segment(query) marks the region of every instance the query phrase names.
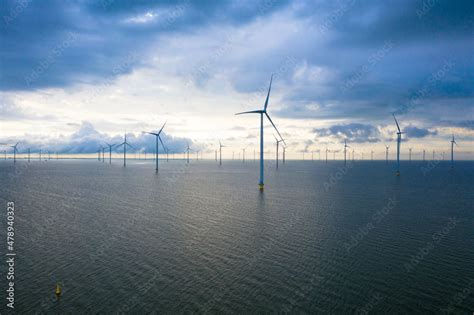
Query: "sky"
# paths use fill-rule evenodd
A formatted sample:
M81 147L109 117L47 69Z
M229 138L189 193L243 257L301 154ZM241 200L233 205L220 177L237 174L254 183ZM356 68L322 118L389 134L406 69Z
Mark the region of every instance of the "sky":
M106 142L120 143L127 132L129 142L139 151L154 152L154 138L141 131L156 131L167 121L162 140L171 152L184 152L187 144L211 159L220 141L226 146L222 155L228 159L235 152L258 150L259 119L257 115L234 116L238 112L263 108L271 74L275 75L267 110L286 141L288 157L293 158L328 148L342 154L344 139L359 156L374 151L376 159L385 157L385 145L390 145L392 156L396 146L396 127L391 113L396 115L403 130L402 157L407 158L409 148L413 148L413 158L421 158L422 150L449 153L452 134L456 137L458 158L474 159L474 1L424 0L392 0L286 1L268 0L246 1L172 1L76 0L66 1L0 0L0 143L12 144L19 141L19 151L44 149L67 154L93 153ZM265 152L275 152L274 130L267 120L265 127Z

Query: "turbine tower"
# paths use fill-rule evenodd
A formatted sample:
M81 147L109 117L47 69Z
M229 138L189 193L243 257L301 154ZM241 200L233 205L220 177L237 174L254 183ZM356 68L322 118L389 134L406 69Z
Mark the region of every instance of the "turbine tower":
M151 132L142 132L148 134L155 136L156 143L155 144L155 169L156 173L158 173L159 155L159 142L161 142L164 150L165 148L165 147L162 140L160 135L164 128L166 124L166 120L165 122L161 128L157 133Z
M347 148L351 147L347 145L346 138L344 141L344 166L346 166L347 162L346 156Z
M282 160L284 165L286 161L286 147L284 144L283 149L283 159Z
M389 146L387 145L385 145L386 151L386 164L388 164L388 158L389 150Z
M328 161L328 152L330 152L327 147L327 143L326 145L325 154L325 161L326 165Z
M242 158L243 156L243 158L242 162L245 163L245 158L246 148L248 147L246 147L242 149L243 153Z
M269 115L268 116L267 109L268 103L271 90L273 76L272 74L267 95L263 110L257 110L238 113L235 115L248 114L260 114L260 171L259 188L262 192L264 189L264 130L263 125L264 119L264 115L266 116L277 132L281 139L282 137Z
M283 142L283 139L279 140L274 136L274 137L276 141L276 168L278 171L279 163L279 146L280 142Z
M123 153L123 166L126 167L126 150L127 146L128 146L133 149L134 147L130 144L127 141L127 136L125 132L124 138L124 142L118 145L117 148L121 146L125 147L124 148Z
M425 153L426 153L424 149L423 151L423 163L425 160Z
M399 176L400 174L400 147L401 143L402 135L404 132L401 131L397 120L394 114L395 113L392 113L394 120L395 120L398 131L397 134L397 168L396 175Z
M219 164L222 165L222 148L225 147L220 141L219 139Z
M14 163L16 163L16 153L18 152L17 147L19 143L18 141L15 145L10 146L12 149L13 147L14 159Z
M454 145L455 143L457 147L457 144L454 138L454 134L452 137L451 144L451 170L454 166Z
M189 153L191 150L190 145L189 147L189 143L187 143L186 154L187 152L187 164L189 164Z
M111 144L107 143L106 144L109 148L109 164L111 164L111 163L112 147L116 145L115 144Z
M410 146L409 151L409 162L411 162L412 158L412 149Z

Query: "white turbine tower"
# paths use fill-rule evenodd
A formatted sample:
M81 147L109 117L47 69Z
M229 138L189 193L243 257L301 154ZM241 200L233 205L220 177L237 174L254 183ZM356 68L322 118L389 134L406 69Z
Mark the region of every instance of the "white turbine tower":
M451 146L451 169L454 168L454 145L455 143L457 147L457 144L454 138L454 135L452 135Z
M219 139L219 164L222 165L222 148L225 147L220 141Z
M400 147L402 138L402 134L405 133L401 131L397 120L394 114L392 113L394 119L396 123L397 129L397 168L396 175L399 176L400 174Z
M17 147L19 143L18 141L15 145L10 146L12 149L13 147L14 159L14 163L16 163L16 153L18 152Z
M391 146L385 145L386 151L386 164L388 164L388 160L389 148Z
M347 148L349 148L351 147L347 145L346 138L344 141L344 166L346 166L347 162L346 156Z
M115 144L111 144L107 143L106 144L109 148L109 164L111 164L111 163L112 147L116 145Z
M263 110L257 110L238 113L235 115L248 114L260 114L260 171L259 188L262 192L264 188L264 130L263 125L264 119L264 115L266 116L277 132L281 139L282 137L280 133L271 119L267 112L267 109L273 76L272 74L269 87L266 99Z
M164 150L166 150L165 145L164 145L160 135L164 128L166 124L166 120L165 122L161 128L157 133L151 132L142 132L148 134L155 136L155 141L156 139L155 146L155 169L156 173L158 173L159 149L159 143L160 141L162 145Z
M189 164L189 153L191 150L190 145L189 147L189 143L187 143L186 154L187 152L187 164Z
M127 141L127 136L125 132L124 138L124 142L118 145L117 148L121 146L125 147L124 148L123 155L123 166L126 167L126 150L127 146L128 146L133 149L134 147L130 144Z

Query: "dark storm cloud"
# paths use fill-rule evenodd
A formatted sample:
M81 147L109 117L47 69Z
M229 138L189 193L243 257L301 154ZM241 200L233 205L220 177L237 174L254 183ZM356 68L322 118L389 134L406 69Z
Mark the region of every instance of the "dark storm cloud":
M1 72L0 81L0 90L27 90L45 87L61 87L80 82L94 82L115 77L120 74L128 72L141 65L141 55L151 43L159 41L161 35L171 33L184 33L214 23L233 24L237 25L248 22L260 15L268 14L284 5L285 1L261 1L256 3L227 1L219 2L199 2L187 0L177 1L128 1L116 0L86 1L63 1L53 0L41 1L19 0L1 0L2 16L0 23L0 40L2 44L0 51ZM130 23L134 19L153 17L148 23ZM139 56L132 62L126 61L131 53Z
M474 63L472 59L474 27L474 1L418 0L360 1L356 0L291 2L271 0L251 1L127 1L123 0L31 1L0 0L3 14L0 29L1 90L31 90L44 87L63 87L79 83L111 82L119 75L147 65L145 54L152 44L159 46L164 35L171 35L175 38L192 34L207 39L213 36L208 30L226 26L243 27L263 19L269 30L254 30L265 32L260 43L232 45L216 60L197 79L199 89L212 77L221 74L238 92L265 94L270 72L276 72L274 91L282 96L282 102L273 113L277 116L302 119L346 119L350 117L356 121L384 121L393 112L429 122L437 121L446 114L448 101L456 99L457 116L449 119L455 127L464 112L471 110L474 93ZM179 52L187 68L195 59L195 52L188 49L184 40ZM280 34L277 27L284 24L288 34ZM190 75L184 71L175 71L184 77ZM295 29L292 34L289 30L293 25Z
M340 125L334 125L328 128L319 128L313 129L313 131L317 137L334 137L340 140L344 140L345 138L348 142L357 143L364 143L368 142L372 143L380 141L380 133L378 129L372 125L356 123Z

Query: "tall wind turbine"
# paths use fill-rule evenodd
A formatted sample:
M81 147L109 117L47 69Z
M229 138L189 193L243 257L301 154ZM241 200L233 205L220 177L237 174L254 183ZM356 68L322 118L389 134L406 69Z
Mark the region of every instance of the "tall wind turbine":
M454 145L455 143L457 147L457 144L454 138L454 134L452 137L451 144L451 168L455 167L454 166Z
M423 150L423 163L425 160L425 156L426 152L427 151Z
M389 150L389 146L387 145L385 145L386 151L386 164L388 164L388 158Z
M165 150L165 147L161 138L160 135L164 128L166 124L166 120L162 127L157 133L151 132L142 132L145 133L155 136L156 143L155 144L155 169L156 173L158 173L159 155L159 143L160 141L162 145Z
M398 131L397 134L397 170L396 175L399 176L400 174L400 147L402 138L402 134L405 133L401 131L397 120L393 112L392 114L394 119L396 123Z
M248 114L260 114L260 171L259 188L262 192L264 188L264 127L263 129L264 115L265 115L271 123L277 132L281 139L282 137L280 133L271 119L267 112L267 108L270 94L273 76L272 74L267 95L263 110L257 110L238 113L235 115Z
M374 151L372 149L371 151L371 161L373 161L373 155Z
M409 151L409 162L411 162L412 158L412 149L410 146Z
M118 145L117 144L117 148L121 146L123 146L124 147L123 152L123 166L126 167L126 150L127 146L128 146L133 149L134 147L130 144L127 141L127 136L125 132L124 138L124 142Z
M107 143L106 144L109 148L109 164L111 164L111 163L112 147L116 145L115 144L111 144Z
M328 149L327 145L326 143L325 156L325 161L326 165L328 161L328 152L330 152Z
M225 147L220 141L219 139L219 162L221 166L222 164L222 148Z
M278 171L279 163L279 146L280 142L283 142L283 139L279 140L274 136L276 143L276 168Z
M17 151L17 147L19 143L18 141L15 145L10 146L12 149L13 147L14 159L14 163L16 163L16 154L18 150Z
M346 166L347 162L346 156L347 148L351 147L347 145L346 138L344 141L344 166Z

